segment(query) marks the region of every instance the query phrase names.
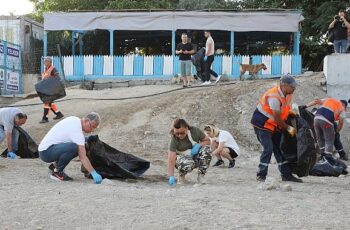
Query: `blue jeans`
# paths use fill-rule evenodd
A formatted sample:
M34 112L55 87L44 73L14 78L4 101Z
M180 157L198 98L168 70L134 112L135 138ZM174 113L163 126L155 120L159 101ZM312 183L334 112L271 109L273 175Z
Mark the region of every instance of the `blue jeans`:
M18 146L19 132L16 128L13 128L12 133L12 148L15 153L18 149ZM0 143L2 143L6 137L5 130L4 132L4 128L1 124L0 126Z
M44 162L48 163L55 162L56 164L56 168L58 172L62 172L67 165L68 165L71 160L78 156L78 145L74 143L61 143L59 144L53 145L48 148L48 149L39 152L39 156Z
M334 52L337 53L346 53L347 51L348 45L348 41L347 39L343 39L341 40L334 40L333 44L334 46Z
M257 176L261 176L266 177L266 176L268 172L268 166L270 162L273 151L276 160L278 164L278 168L281 173L282 176L287 176L291 174L288 166L288 162L286 161L285 160L281 152L280 147L281 138L281 134L280 132L276 132L272 133L268 131L255 128L254 128L258 141L260 142L263 147L263 151L260 157L260 162L258 168Z

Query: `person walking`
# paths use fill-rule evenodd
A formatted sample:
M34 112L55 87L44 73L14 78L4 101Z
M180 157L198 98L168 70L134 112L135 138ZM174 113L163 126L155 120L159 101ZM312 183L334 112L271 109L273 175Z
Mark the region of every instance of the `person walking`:
M274 153L282 179L282 181L302 182L302 180L293 176L288 166L288 162L283 157L280 147L282 130L287 130L289 134L293 136L296 135L296 129L293 127L285 123L290 113L292 96L297 86L295 79L292 76L286 75L281 77L280 84L266 91L260 99L251 119L251 124L253 125L256 136L263 148L257 173L257 181L265 181L268 171L268 166L271 159L272 153Z
M49 122L48 117L47 117L49 113L50 109L56 116L52 119L57 120L63 118L64 116L59 110L56 104L54 103L44 103L44 110L42 120L41 119L40 123L45 123ZM44 67L45 69L43 73L42 74L42 79L44 79L52 77L59 77L59 74L57 70L53 65L52 63L52 59L47 57L47 58L44 59Z
M209 31L204 31L204 36L207 38L206 41L205 55L203 60L204 62L204 74L205 80L202 84L202 85L206 85L211 84L210 77L211 73L216 79L216 81L217 83L220 79L217 73L211 69L211 66L214 60L215 48L215 44L213 39L211 36L211 32Z

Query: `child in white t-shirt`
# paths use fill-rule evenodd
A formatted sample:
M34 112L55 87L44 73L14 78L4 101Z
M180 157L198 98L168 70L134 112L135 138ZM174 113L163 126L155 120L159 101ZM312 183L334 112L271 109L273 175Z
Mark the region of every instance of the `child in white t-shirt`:
M211 141L212 155L217 157L217 162L212 166L219 166L223 164L224 164L224 162L222 158L225 158L229 160L229 164L228 168L233 168L235 165L235 158L240 155L239 154L239 148L235 140L231 134L227 131L223 130L219 130L215 125L209 124L204 127L204 131L208 137L210 137Z

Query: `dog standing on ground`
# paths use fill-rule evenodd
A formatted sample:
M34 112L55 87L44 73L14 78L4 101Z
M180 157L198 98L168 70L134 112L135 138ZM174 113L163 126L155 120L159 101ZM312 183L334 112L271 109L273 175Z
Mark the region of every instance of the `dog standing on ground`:
M251 79L255 79L256 78L256 74L261 70L266 70L267 68L265 64L263 63L261 64L254 65L244 64L240 64L240 80L242 80L243 73L244 74L248 70L251 75Z

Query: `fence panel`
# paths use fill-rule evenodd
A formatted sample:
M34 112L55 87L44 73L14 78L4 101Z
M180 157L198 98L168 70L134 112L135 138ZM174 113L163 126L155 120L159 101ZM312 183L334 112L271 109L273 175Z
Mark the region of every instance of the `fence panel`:
M164 66L163 60L163 56L157 55L158 56L154 56L153 62L154 60L153 67L153 72L155 76L159 76L163 75L163 64Z
M86 56L63 56L64 70L67 77L74 76L83 79L84 75L94 75L94 77L105 76L163 76L167 76L175 74L179 74L180 70L178 56L174 57L170 55L166 56L161 55L153 56L140 56L136 55L122 56L95 56L90 55ZM248 56L235 56L219 55L215 57L212 67L215 72L219 74L225 74L237 79L240 73L240 64L257 64L264 63L268 69L259 71L259 75L266 77L280 75L290 73L294 75L297 75L301 73L302 66L301 57L300 55L278 55L270 56L266 55L262 56L258 55ZM53 59L53 64L58 70L61 76L63 77L59 57L55 56ZM192 66L192 73L196 73L194 66Z
M124 56L123 67L123 75L128 76L133 75L134 57L134 55L127 55L129 56Z
M272 71L272 57L267 55L263 55L265 56L262 56L262 63L264 63L267 68L266 70L262 70L262 74L264 78L264 75L271 75Z
M124 66L124 57L122 56L114 56L114 76L123 76Z
M283 55L282 57L282 61L281 65L282 71L281 69L282 75L288 74L291 74L292 73L291 68L292 70L291 66L291 62L292 60L291 55Z
M232 71L232 57L230 56L224 55L222 59L222 74L229 75L231 75Z
M87 55L89 56L83 56L84 73L84 75L92 75L93 73L93 56L91 55Z
M113 75L114 71L114 67L113 69L114 63L113 56L103 56L103 75L108 75L106 76Z
M217 55L219 56L215 56L213 64L212 63L212 68L217 74L221 75L222 73L222 59L223 61L222 55Z
M145 56L144 58L144 62L143 75L153 75L153 68L154 56Z
M163 75L173 75L173 56L164 56L163 69Z
M64 56L63 60L64 64L64 71L66 76L73 76L74 71L73 56Z

